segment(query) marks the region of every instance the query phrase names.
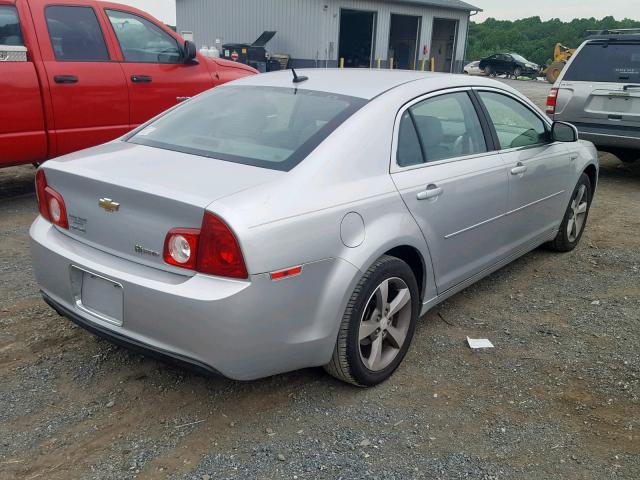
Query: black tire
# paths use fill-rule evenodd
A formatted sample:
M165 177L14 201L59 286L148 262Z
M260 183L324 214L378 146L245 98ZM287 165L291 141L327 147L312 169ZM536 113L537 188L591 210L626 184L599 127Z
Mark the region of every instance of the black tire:
M640 160L640 152L631 150L622 149L620 150L615 150L610 152L617 156L620 161L624 163L633 163Z
M493 67L491 65L487 65L484 69L485 74L488 76L492 76L494 73Z
M332 359L324 368L331 375L345 382L364 387L374 386L388 379L401 363L409 348L415 330L420 308L419 292L416 279L410 267L403 261L395 257L384 255L373 264L361 278L349 301L341 323ZM411 296L410 301L411 308L410 321L404 341L394 359L386 368L378 371L369 370L361 358L359 334L361 321L370 300L380 285L387 279L401 279L408 288Z
M522 69L519 67L515 67L513 71L513 78L516 79L522 76Z
M567 252L571 251L578 245L586 227L589 212L593 196L593 192L590 179L584 172L580 178L571 196L570 201L564 216L557 235L547 246L550 250L558 252ZM578 193L583 185L586 189L585 193L587 206L583 222L575 238L571 238L568 231L569 223L575 215L572 207Z

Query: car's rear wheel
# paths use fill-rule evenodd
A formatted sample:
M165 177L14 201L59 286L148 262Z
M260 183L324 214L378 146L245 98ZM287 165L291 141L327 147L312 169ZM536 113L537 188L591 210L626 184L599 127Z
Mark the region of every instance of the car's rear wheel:
M574 249L578 244L581 238L585 228L592 199L592 187L589 177L583 173L580 178L572 194L571 199L556 237L548 245L550 249L560 252L568 252Z
M492 66L491 65L487 65L484 69L484 71L487 76L491 76L494 75L494 70Z
M376 261L363 276L356 287L349 301L342 320L332 359L325 367L327 372L338 379L360 386L372 386L380 383L390 377L402 361L410 345L414 333L420 306L417 282L411 268L400 259L385 255Z

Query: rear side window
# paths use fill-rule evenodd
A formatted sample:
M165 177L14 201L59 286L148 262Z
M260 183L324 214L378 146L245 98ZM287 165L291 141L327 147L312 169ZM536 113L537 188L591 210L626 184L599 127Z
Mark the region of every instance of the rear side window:
M182 63L182 51L175 39L156 25L139 16L115 10L107 10L107 14L115 32L126 62L149 63Z
M0 46L23 46L24 44L16 9L12 6L0 6Z
M90 7L74 6L48 6L45 11L46 19L50 37L56 59L62 61L109 61L110 59L101 28L94 10Z
M549 137L547 132L546 125L542 119L532 111L519 102L505 95L491 92L478 92L485 106L496 131L502 149L524 147L546 143Z
M397 160L398 165L403 167L425 162L431 162L456 157L464 156L486 152L487 148L481 125L474 107L467 93L459 92L439 96L425 100L410 107L402 117L399 132ZM420 150L423 154L418 157Z
M595 82L624 83L629 82L636 83L640 82L640 42L631 43L611 42L597 42L586 44L574 59L564 76L562 80Z
M364 99L313 91L288 88L237 86L222 86L211 90L171 111L129 138L129 142L223 160L277 170L288 171L300 162L332 132L365 103Z

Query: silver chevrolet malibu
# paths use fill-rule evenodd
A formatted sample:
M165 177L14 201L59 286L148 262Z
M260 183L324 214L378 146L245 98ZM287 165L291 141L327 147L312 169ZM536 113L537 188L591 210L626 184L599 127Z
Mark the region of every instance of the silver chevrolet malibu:
M235 379L248 380L306 367L323 366L332 375L357 385L372 386L390 377L406 355L419 317L438 303L542 244L562 253L574 249L581 239L598 178L598 162L594 145L578 140L574 126L560 122L552 123L532 103L510 87L489 79L414 72L357 70L310 70L302 72L285 71L248 77L207 92L171 110L116 141L47 162L35 175L40 214L30 229L35 274L46 302L61 314L92 332L128 346Z

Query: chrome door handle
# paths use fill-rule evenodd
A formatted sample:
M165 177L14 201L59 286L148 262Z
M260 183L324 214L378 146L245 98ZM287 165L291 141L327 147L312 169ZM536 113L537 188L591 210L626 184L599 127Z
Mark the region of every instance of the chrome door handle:
M417 199L420 200L434 199L438 197L443 194L443 189L434 185L429 185L426 190L422 191L417 194Z
M518 163L517 166L511 169L511 174L514 175L521 175L525 173L528 169L528 167L522 163Z

